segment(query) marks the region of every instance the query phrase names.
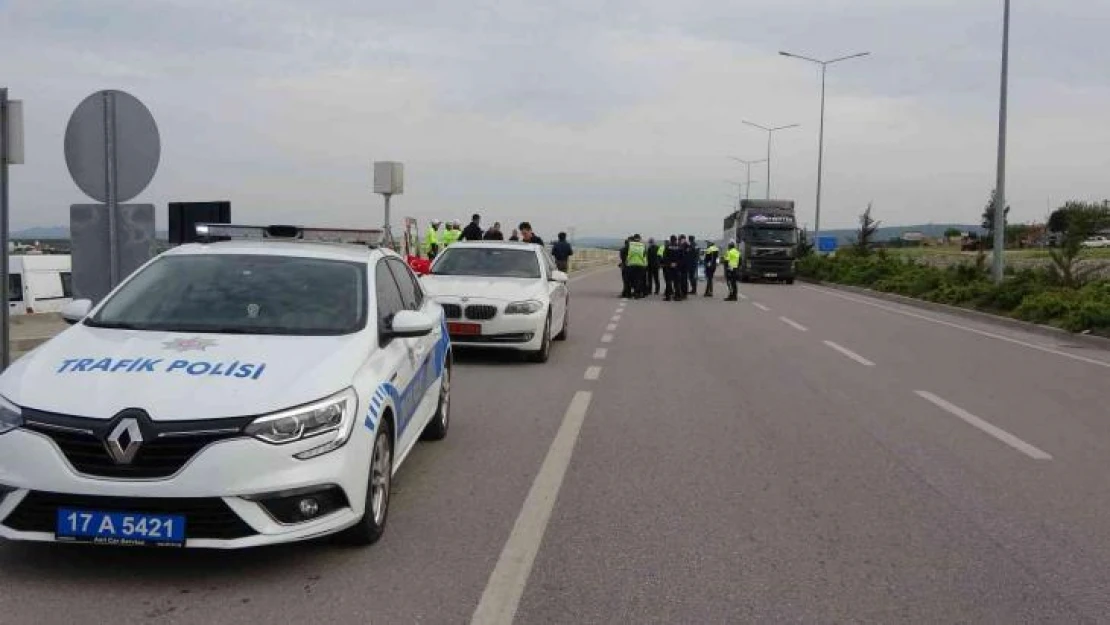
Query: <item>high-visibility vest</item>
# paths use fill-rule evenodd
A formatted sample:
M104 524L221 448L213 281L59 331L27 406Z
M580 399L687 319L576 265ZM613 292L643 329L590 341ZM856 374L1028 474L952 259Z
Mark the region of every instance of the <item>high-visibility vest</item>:
M438 230L433 226L429 225L423 243L423 254L428 255L433 245L438 247L440 243Z
M641 242L633 241L629 243L626 262L628 266L635 267L647 267L646 246Z
M451 229L444 232L443 243L443 247L447 247L452 244L456 242L460 239L462 234L460 230Z
M737 248L732 248L727 251L726 256L728 268L735 270L740 266L741 254Z

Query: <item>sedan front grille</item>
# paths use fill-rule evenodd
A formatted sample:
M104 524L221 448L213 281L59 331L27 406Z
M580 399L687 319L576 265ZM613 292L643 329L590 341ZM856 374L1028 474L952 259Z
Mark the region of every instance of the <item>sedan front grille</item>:
M470 305L466 307L466 318L473 320L488 320L494 318L497 313L497 306L477 304L475 305Z
M126 479L156 479L169 477L176 473L204 448L213 443L243 436L242 429L252 418L215 419L179 422L162 422L148 421L141 426L144 436L142 444L130 463L119 464L110 456L104 443L116 421L61 415L24 409L25 429L38 433L51 439L77 472L91 476Z
M446 318L453 319L458 319L462 317L462 308L457 304L452 304L446 303L441 305L444 311Z

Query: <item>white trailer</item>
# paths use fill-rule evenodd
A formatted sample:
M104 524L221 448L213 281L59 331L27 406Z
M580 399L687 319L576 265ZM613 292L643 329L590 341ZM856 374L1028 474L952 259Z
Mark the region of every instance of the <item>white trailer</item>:
M72 300L71 255L31 255L9 255L9 282L8 287L9 313L13 315L50 312L60 312L63 306Z

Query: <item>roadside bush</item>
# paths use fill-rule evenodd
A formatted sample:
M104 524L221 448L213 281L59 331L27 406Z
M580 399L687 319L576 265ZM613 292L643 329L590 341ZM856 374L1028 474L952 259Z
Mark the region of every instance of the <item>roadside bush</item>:
M1080 288L1067 288L1049 271L1042 269L1009 270L1002 284L993 284L984 263L962 264L940 268L880 253L863 256L846 249L833 256L811 255L798 261L799 275L813 279L856 286L929 301L1007 315L1031 322L1052 325L1074 332L1089 331L1110 336L1110 281L1092 282Z

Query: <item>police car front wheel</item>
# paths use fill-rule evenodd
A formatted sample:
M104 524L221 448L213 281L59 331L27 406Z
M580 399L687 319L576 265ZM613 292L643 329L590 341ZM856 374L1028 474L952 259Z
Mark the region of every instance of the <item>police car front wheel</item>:
M367 546L376 543L384 533L390 500L393 453L393 440L389 421L383 420L376 434L370 464L365 505L363 515L357 523L338 536L342 543L355 546Z

